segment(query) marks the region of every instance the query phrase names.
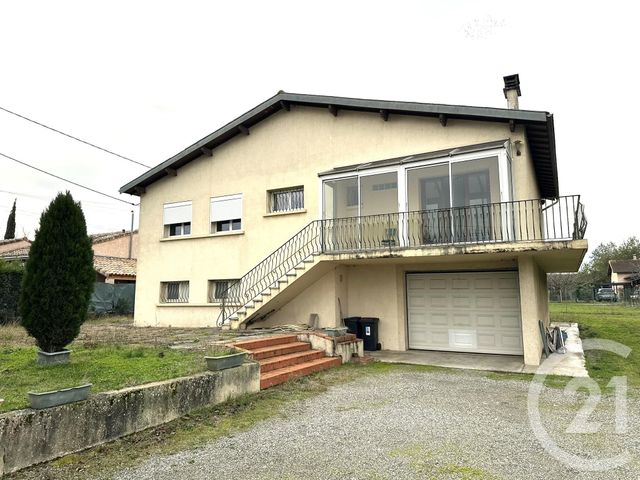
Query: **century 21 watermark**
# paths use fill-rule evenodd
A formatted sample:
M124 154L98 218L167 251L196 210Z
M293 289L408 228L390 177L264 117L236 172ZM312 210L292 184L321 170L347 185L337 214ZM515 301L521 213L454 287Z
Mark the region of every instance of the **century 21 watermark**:
M631 461L632 457L626 450L614 456L594 459L593 455L585 456L569 452L559 446L543 425L540 412L540 396L543 390L546 377L567 359L566 355L552 355L539 367L530 385L528 396L528 414L531 427L538 440L548 453L561 462L575 470L588 471L605 471L620 467ZM569 381L565 387L565 394L574 394L579 390L586 390L588 396L565 431L569 434L596 434L602 429L602 423L593 421L589 419L602 400L601 389L596 381L587 377L576 377ZM613 388L614 416L614 433L621 435L626 433L628 428L627 403L627 376L616 376L612 377L606 388ZM584 351L595 350L611 352L626 359L631 352L630 348L617 342L601 339L586 339L582 341Z

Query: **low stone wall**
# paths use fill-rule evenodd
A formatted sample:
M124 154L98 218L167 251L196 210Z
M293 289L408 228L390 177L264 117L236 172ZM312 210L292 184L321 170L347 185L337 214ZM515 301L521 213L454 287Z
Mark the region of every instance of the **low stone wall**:
M363 341L350 334L340 337L333 337L315 332L302 332L297 335L298 340L311 343L312 348L325 351L328 356L338 356L342 357L342 363L348 363L353 356L364 357Z
M195 409L224 402L244 394L258 392L260 388L260 369L258 363L248 362L241 366L217 372L210 372L90 396L87 401L41 410L27 409L0 414L0 474L13 472L26 467L107 442L129 434L171 421Z

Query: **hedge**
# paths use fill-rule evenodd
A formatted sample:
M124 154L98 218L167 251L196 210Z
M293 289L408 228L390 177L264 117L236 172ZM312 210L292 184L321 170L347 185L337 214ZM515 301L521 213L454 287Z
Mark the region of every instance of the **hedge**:
M14 322L19 320L19 313L18 304L20 296L22 279L24 272L24 267L22 263L14 262L5 262L0 259L0 325Z

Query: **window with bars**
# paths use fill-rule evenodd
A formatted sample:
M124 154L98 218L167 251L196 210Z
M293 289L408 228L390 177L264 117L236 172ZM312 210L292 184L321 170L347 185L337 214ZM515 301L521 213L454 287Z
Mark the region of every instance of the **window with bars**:
M189 298L189 281L173 281L171 282L161 282L160 297L160 303L187 303Z
M270 213L275 213L292 211L304 209L304 186L299 186L297 187L289 188L285 189L271 190L268 192L269 196L269 209Z
M221 301L227 296L226 294L229 286L238 281L237 279L227 279L223 280L209 280L209 286L208 299L210 303L216 303Z

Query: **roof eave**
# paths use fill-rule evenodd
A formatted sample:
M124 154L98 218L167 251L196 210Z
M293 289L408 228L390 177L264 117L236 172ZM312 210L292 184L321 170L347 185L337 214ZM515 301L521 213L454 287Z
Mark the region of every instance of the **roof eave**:
M390 114L433 116L446 115L450 117L469 120L529 123L540 124L553 127L553 116L547 112L540 111L518 110L484 107L376 100L288 93L280 92L167 160L154 167L120 188L120 193L139 195L139 188L144 188L168 174L165 170L178 168L201 155L201 148L206 147L216 147L234 137L243 134L240 130L241 126L249 128L281 109L287 104L316 107L332 105L339 109L374 112L386 111ZM557 192L557 173L554 168L556 190ZM553 162L555 165L555 144L553 148Z

